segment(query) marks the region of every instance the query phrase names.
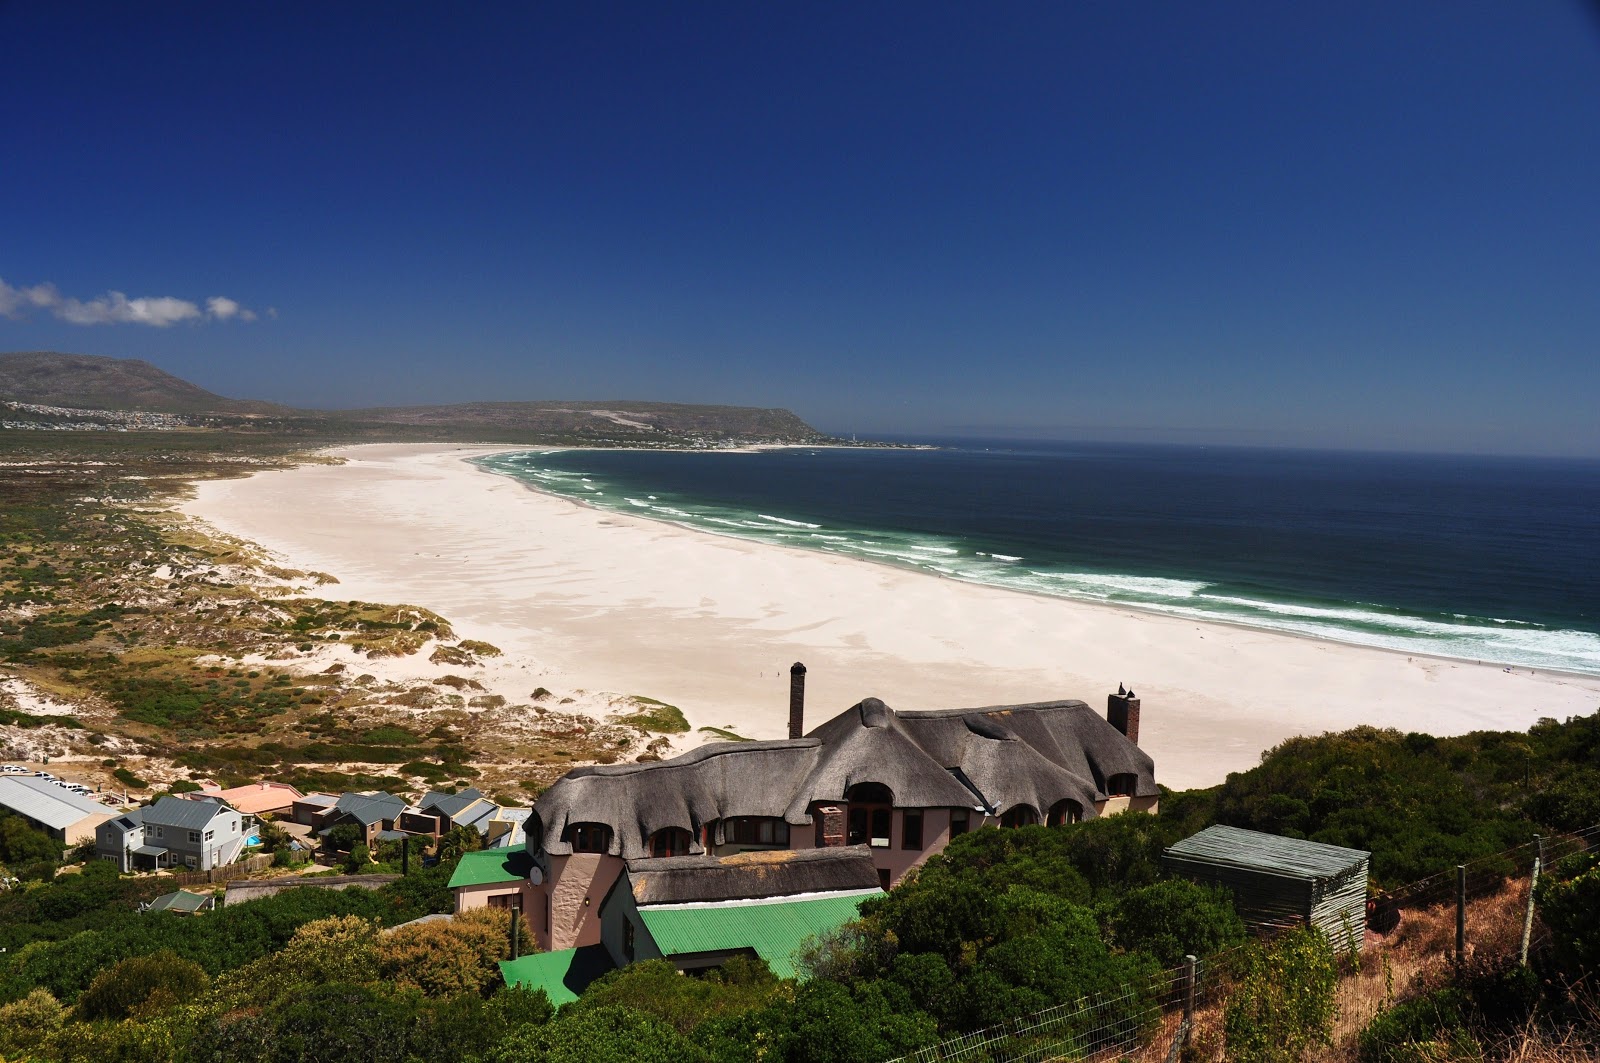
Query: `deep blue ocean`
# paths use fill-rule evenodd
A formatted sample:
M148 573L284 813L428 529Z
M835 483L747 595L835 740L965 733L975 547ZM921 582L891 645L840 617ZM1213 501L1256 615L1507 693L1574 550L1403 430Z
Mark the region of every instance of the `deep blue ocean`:
M727 535L837 553L984 584L1395 649L1513 665L1600 674L1600 462L1213 448L965 441L932 449L795 449L747 454L584 450L505 455L480 460L483 466L585 503Z

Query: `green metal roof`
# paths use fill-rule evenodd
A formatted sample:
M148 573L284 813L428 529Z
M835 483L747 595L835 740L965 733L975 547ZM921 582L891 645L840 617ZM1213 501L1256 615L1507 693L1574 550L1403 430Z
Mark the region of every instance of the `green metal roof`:
M530 990L544 989L552 1004L559 1006L577 999L591 982L615 967L603 945L592 945L573 949L527 955L513 961L499 961L505 983Z
M517 882L526 879L531 866L531 859L524 849L491 849L467 853L462 856L448 884L449 888Z
M779 978L795 977L794 954L808 938L834 929L858 917L860 902L880 891L870 890L807 899L654 906L639 907L639 915L663 956L752 948Z
M1369 858L1368 852L1300 839L1279 836L1222 825L1213 825L1167 849L1164 853L1167 857L1207 864L1244 868L1285 877L1312 880L1333 878L1349 872Z

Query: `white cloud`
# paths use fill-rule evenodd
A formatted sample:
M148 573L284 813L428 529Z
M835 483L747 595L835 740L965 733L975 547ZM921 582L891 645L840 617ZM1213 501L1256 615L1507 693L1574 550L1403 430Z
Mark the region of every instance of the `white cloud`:
M214 296L206 300L207 313L216 320L227 320L237 316L242 321L255 321L257 316L253 311L243 307L236 301L224 296Z
M228 320L255 321L257 315L234 300L223 296L207 298L204 311L194 302L169 296L129 298L122 292L110 291L86 301L63 295L50 283L26 287L12 287L0 278L0 317L21 319L32 309L46 310L58 319L74 324L91 325L129 323L165 327L185 321Z

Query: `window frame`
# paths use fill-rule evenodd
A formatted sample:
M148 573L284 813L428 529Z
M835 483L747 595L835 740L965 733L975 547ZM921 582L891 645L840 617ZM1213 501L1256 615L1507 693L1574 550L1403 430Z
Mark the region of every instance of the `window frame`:
M919 808L909 808L902 811L901 838L900 848L904 850L921 851L924 847L924 819L923 810Z
M949 837L953 838L967 833L972 829L970 824L971 810L963 808L952 808L950 812Z
M604 855L608 853L613 839L613 829L607 824L595 822L583 822L570 825L567 830L567 841L574 854L582 853L587 854Z
M728 818L724 828L724 843L729 844L767 846L786 848L790 845L790 825L783 819L776 817L741 816Z

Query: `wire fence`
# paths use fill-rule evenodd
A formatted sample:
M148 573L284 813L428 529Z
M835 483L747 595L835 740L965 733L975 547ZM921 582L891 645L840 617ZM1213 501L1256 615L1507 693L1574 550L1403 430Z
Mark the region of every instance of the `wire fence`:
M1358 1029L1395 999L1395 987L1428 965L1480 956L1508 957L1541 945L1547 933L1532 913L1535 859L1546 870L1566 856L1600 846L1600 825L1570 834L1548 836L1377 895L1370 900L1363 951L1341 963L1340 1022L1347 1031ZM1137 1063L1176 1063L1181 1057L1223 1058L1222 1017L1245 948L1235 947L1107 993L1080 999L918 1049L890 1063L1042 1063L1125 1060Z

